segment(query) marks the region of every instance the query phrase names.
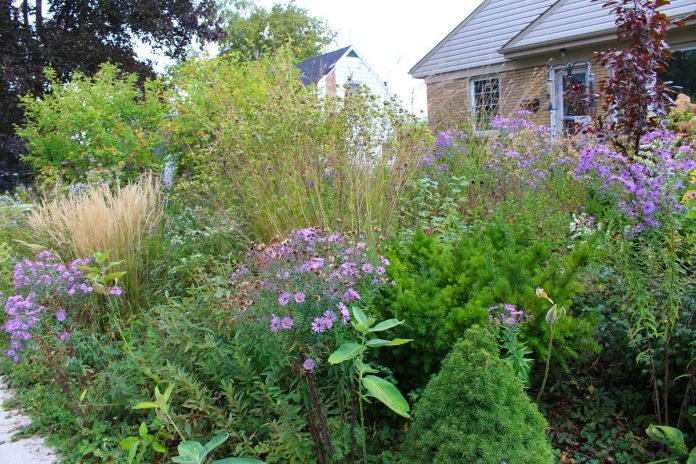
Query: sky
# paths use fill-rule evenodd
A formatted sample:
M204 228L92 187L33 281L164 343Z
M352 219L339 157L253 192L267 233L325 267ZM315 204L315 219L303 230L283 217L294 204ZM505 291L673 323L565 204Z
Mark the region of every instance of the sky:
M295 0L295 4L308 10L309 14L324 19L332 29L338 33L335 43L326 48L328 52L352 44L403 103L406 108L417 113L426 109L426 90L423 81L411 78L408 71L470 13L480 4L482 0L356 0L348 1L326 0ZM260 6L269 7L278 0L256 0Z

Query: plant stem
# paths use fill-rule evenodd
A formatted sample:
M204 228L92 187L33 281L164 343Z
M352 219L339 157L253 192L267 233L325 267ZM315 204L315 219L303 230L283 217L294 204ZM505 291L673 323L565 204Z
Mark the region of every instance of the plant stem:
M363 400L362 387L362 383L364 363L364 351L366 344L366 337L363 333L361 342L363 349L360 354L361 368L358 373L358 383L359 405L360 419L362 438L363 458L363 462L367 464L366 438L366 434L364 421Z
M535 400L538 404L543 393L548 377L549 372L551 355L555 330L556 322L550 326L550 335L549 342L548 351L546 359L544 375L543 378L542 383Z

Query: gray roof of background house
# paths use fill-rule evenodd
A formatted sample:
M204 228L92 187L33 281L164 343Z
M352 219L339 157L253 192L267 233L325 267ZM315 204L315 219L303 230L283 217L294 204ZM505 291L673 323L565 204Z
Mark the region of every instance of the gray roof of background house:
M561 42L578 37L609 34L614 35L615 27L615 17L611 8L604 8L602 2L596 2L588 0L559 0L503 47L502 51L534 47L552 43ZM674 0L669 4L661 7L660 11L672 18L696 12L696 0Z
M336 63L351 47L350 46L301 61L296 66L301 72L300 80L305 85L319 82L322 78L331 71Z
M521 50L531 50L551 44L569 42L579 38L593 37L596 42L597 38L614 34L614 16L610 8L604 8L602 3L589 0L484 0L484 2L409 71L413 77L424 78L440 74L504 63L509 60L504 54ZM672 0L671 4L660 8L672 18L696 12L696 0Z
M501 63L507 60L498 50L552 5L555 0L486 0L417 64L410 70L410 74L417 78L423 78L435 75L475 67Z

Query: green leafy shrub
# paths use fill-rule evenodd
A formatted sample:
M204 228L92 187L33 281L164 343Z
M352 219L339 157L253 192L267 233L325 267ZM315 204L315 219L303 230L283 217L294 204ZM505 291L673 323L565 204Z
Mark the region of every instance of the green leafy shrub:
M492 336L482 328L476 326L469 329L462 340L458 342L443 363L441 371L432 378L414 409L414 422L407 435L403 448L404 462L433 464L478 463L540 464L553 462L551 448L545 437L547 423L535 406L526 395L509 364L500 359L496 343Z
M469 326L485 323L488 307L502 303L513 304L534 316L535 320L526 325L522 338L527 340L537 359L541 359L546 353L548 332L544 319L546 309L536 296L536 286L542 286L557 297L558 303L570 309L572 297L583 289L583 270L593 256L592 245L586 244L577 246L565 254L553 251L553 244L533 235L524 229L499 220L475 229L452 244L441 243L437 237L418 232L412 240L395 248L390 255L389 275L397 284L386 291L376 307L386 317L394 317L407 321L397 332L401 337L414 339L413 346L407 353L397 347L393 351L399 355L388 363L399 377L415 387L423 385L429 376L438 370L439 362ZM556 335L558 342L554 354L557 360L577 356L580 350L592 347L591 335L594 327L591 321L573 317L572 313L561 321Z
M322 99L312 87L301 86L291 57L283 50L257 61L241 63L229 57L207 60L190 61L182 65L171 78L176 97L177 122L174 137L185 149L180 163L182 180L175 189L183 195L199 197L224 209L233 205L245 213L242 218L255 238L265 242L276 236L283 236L293 229L316 226L324 229L362 232L371 243L377 226L383 231L396 229L402 219L399 214L407 198L417 150L415 142L428 130L392 101L383 102L362 90L353 91L348 99Z
M167 153L165 144L170 118L170 103L163 97L163 83L158 80L148 80L141 87L136 74L124 74L116 65L104 64L92 78L76 72L70 83L63 85L53 70L46 71L51 91L41 98L28 95L22 98L26 119L17 132L27 142L28 154L24 157L41 179L51 182L63 180L69 183L82 181L87 177L110 181L134 179L147 170L162 170Z

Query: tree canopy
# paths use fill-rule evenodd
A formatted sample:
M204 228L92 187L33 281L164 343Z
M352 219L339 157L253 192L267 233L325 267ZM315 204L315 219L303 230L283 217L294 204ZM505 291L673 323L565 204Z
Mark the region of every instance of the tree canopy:
M323 20L309 15L307 10L296 5L292 2L275 4L269 9L258 6L251 2L242 0L233 2L227 6L223 14L225 23L225 33L220 43L222 52L237 52L242 59L249 60L259 59L264 53L276 50L289 44L298 59L304 59L319 54L324 46L328 45L334 38L335 34Z
M77 71L90 75L96 73L101 64L107 61L118 64L123 71L135 72L142 77L153 75L152 64L138 59L136 49L139 44L146 44L155 51L172 58L182 58L194 43L217 39L221 32L218 22L218 9L214 0L170 0L165 2L157 0L0 0L0 48L4 51L0 55L0 159L6 163L17 156L22 147L15 135L13 126L21 121L23 112L20 106L20 96L27 94L40 95L47 90L48 83L43 72L44 68L52 67L59 82L65 82Z

